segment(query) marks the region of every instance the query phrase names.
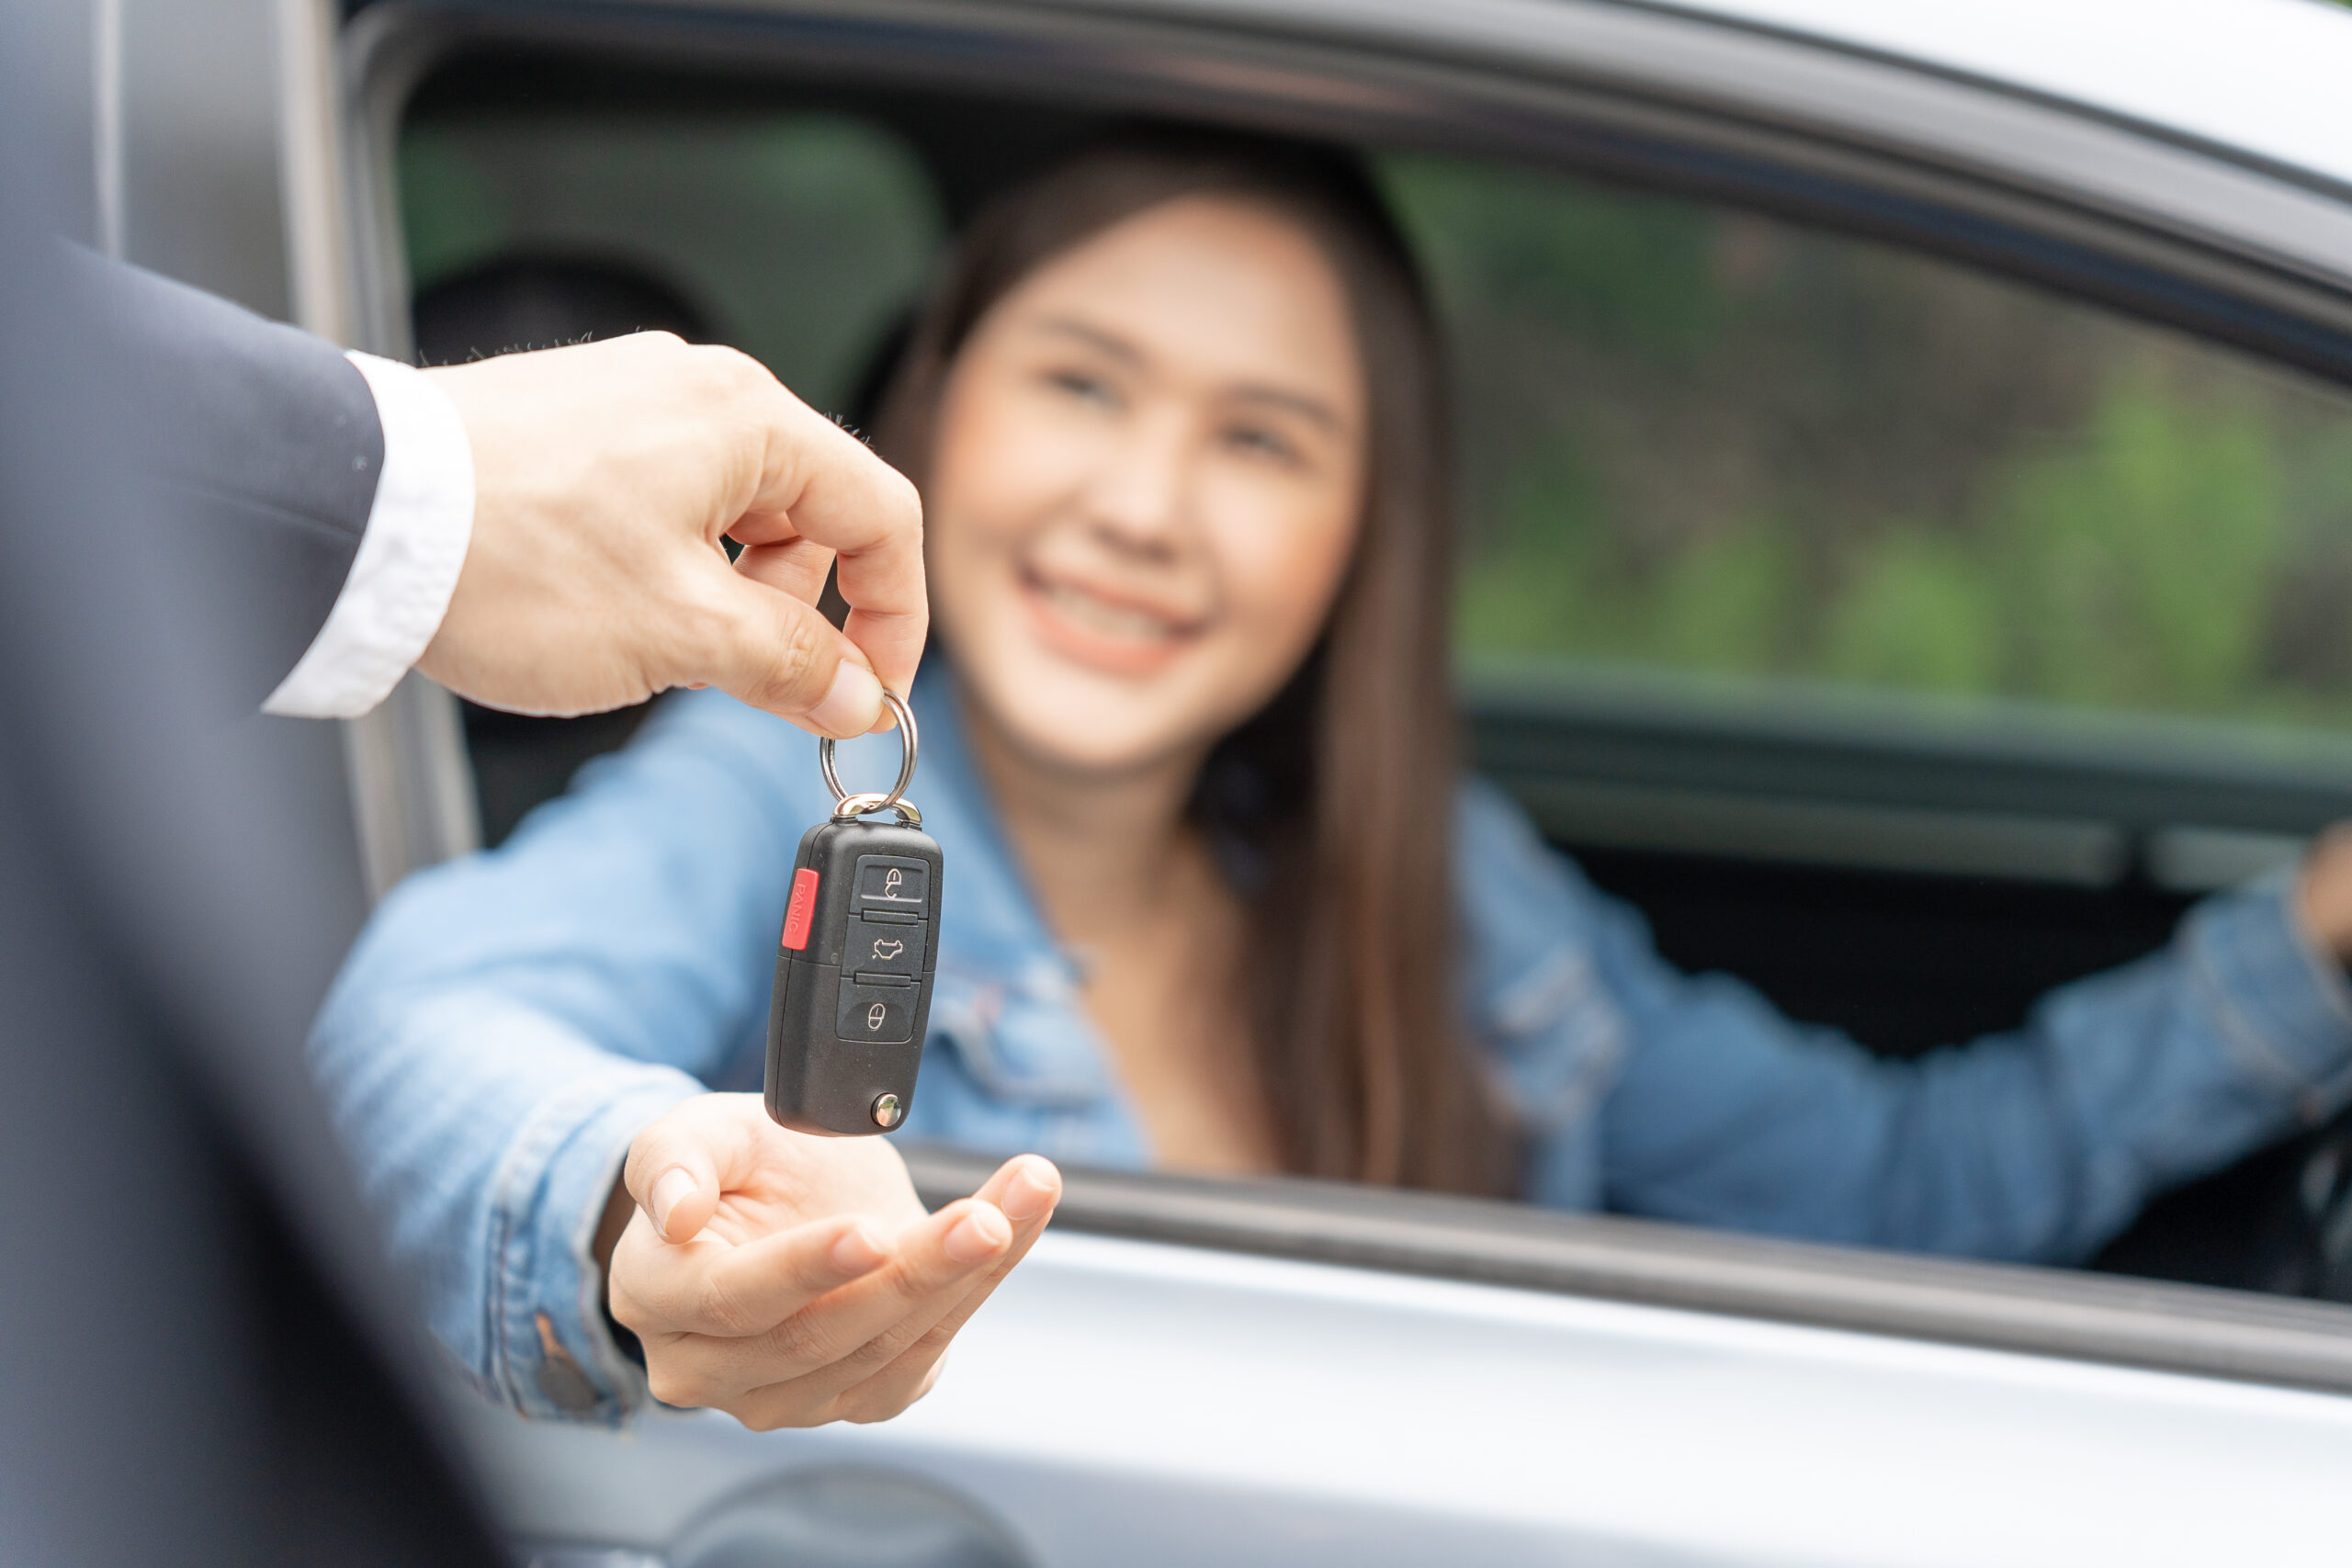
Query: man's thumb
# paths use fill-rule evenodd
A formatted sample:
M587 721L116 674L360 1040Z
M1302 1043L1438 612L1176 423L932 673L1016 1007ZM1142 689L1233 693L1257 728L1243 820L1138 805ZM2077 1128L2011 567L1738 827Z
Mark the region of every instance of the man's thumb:
M730 578L730 612L722 621L723 644L710 659L714 682L744 703L775 714L820 735L847 739L873 730L884 712L883 688L865 655L813 607L788 594L740 576Z

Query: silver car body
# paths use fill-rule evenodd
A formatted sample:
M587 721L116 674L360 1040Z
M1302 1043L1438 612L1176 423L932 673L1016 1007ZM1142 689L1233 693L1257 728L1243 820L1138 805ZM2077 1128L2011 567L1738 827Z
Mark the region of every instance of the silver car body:
M2352 1401L2343 1396L1069 1233L1049 1236L966 1335L940 1387L906 1416L880 1427L758 1436L710 1413L650 1416L624 1437L526 1427L482 1411L472 1424L511 1526L531 1540L662 1544L726 1496L795 1465L899 1468L986 1502L1046 1563L1749 1563L1974 1565L2232 1563L2305 1560L2341 1538L2344 1466L2352 1461Z

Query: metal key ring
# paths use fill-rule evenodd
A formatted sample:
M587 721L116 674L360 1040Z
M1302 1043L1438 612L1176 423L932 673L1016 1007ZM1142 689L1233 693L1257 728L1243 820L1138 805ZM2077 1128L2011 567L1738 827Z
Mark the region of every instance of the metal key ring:
M883 699L897 718L902 740L902 761L896 782L887 794L845 792L838 778L834 758L835 739L820 736L818 750L820 773L837 801L834 820L846 820L893 807L904 824L919 828L922 818L919 809L901 797L916 772L920 736L910 708L900 696L885 689Z
M884 809L886 806L896 812L902 825L920 829L922 819L921 810L910 802L903 799L893 801L879 792L863 792L844 796L837 805L832 820L850 821L862 815Z

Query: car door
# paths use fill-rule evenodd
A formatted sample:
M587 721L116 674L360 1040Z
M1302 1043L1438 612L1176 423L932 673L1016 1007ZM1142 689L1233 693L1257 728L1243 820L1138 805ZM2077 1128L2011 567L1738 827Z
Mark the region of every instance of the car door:
M1330 137L1368 149L1429 265L1464 366L1463 693L1474 755L1598 881L1646 913L1670 959L1741 975L1788 1010L1903 1055L2011 1024L2047 987L2149 951L2195 896L2276 868L2352 803L2325 629L2352 351L2352 204L2308 136L2129 73L2056 72L2031 49L1755 6L1740 17L1607 4L994 6L370 5L290 44L285 114L341 156L286 164L296 296L368 348L408 353L416 289L503 252L623 250L687 276L726 327L825 406L842 409L939 237L982 194L1074 128L1145 112ZM968 1332L940 1390L887 1427L762 1436L716 1416L654 1411L622 1433L537 1427L463 1406L509 1529L545 1561L1946 1562L2259 1561L2325 1549L2352 1434L2352 1314L2334 1302L1808 1247L1426 1195L1078 1171L1057 1231ZM361 838L376 887L511 822L520 798L475 788L503 768L526 797L615 733L504 729L415 682L348 745ZM2325 1294L2341 1198L2325 1131L2116 1244L2117 1268ZM2220 12L2146 19L2163 59L2352 61L2352 22L2261 10L2220 37ZM718 207L729 183L763 179L777 230L830 235L767 263L825 310L760 318ZM967 1156L912 1151L929 1194L969 1180ZM2101 584L2154 584L2119 608Z

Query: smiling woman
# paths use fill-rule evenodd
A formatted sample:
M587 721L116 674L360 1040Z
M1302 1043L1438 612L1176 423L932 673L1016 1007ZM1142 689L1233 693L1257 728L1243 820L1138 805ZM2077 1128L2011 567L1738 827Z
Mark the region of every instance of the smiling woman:
M1510 1159L1456 1039L1446 979L1448 803L1454 781L1444 626L1451 536L1442 387L1415 274L1378 200L1353 164L1328 153L1165 133L1103 147L1012 194L974 225L885 402L880 447L925 488L938 635L963 683L968 738L1049 924L1086 949L1088 1000L1163 1160L1198 1168L1272 1168L1481 1191L1507 1184ZM1292 900L1277 890L1313 887L1347 895Z

